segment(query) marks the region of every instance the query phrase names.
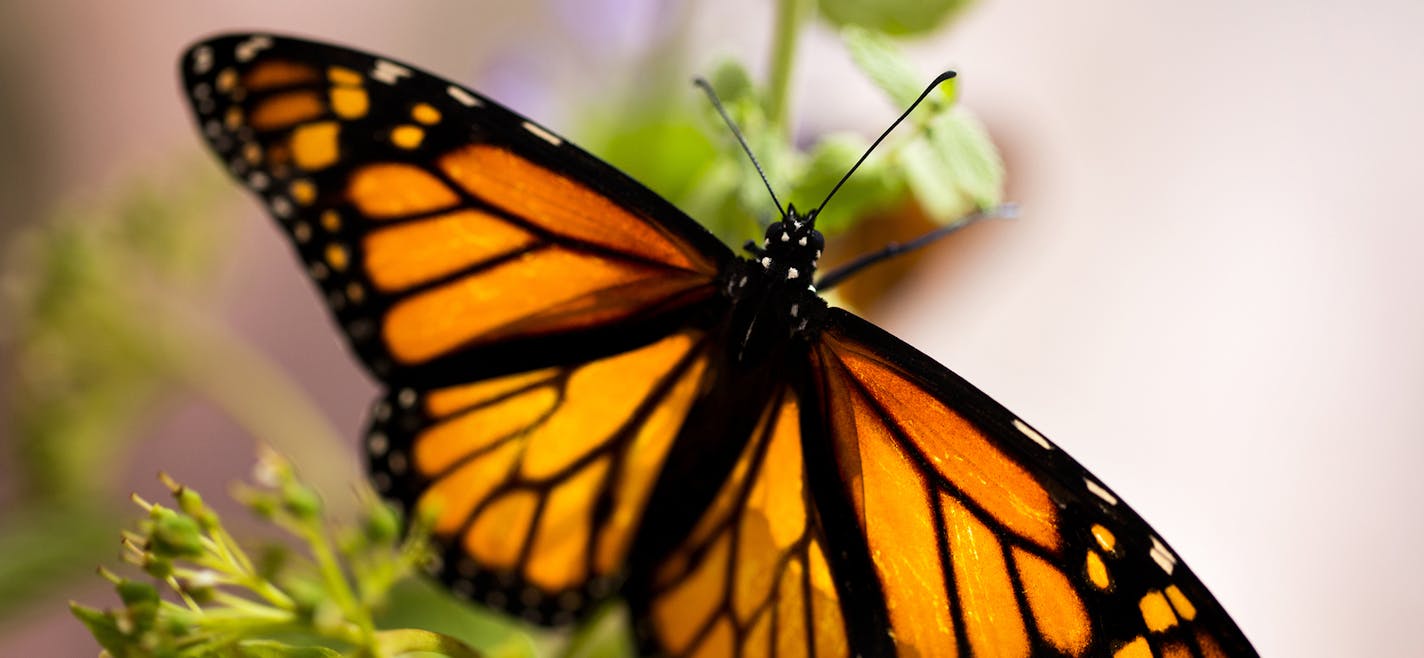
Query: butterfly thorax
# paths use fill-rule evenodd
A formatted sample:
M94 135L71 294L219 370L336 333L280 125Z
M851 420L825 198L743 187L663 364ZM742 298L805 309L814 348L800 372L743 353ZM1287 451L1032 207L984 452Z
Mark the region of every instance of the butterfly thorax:
M756 361L792 341L817 332L827 304L816 293L813 283L815 271L824 245L824 238L814 227L815 212L803 217L791 206L783 219L769 226L761 245L749 244L746 249L754 256L754 260L741 260L731 269L725 290L732 301L731 334L740 347L738 361Z

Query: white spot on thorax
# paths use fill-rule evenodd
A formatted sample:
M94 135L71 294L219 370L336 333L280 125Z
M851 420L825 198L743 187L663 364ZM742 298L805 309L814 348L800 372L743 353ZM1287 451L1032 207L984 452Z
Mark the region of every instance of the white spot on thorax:
M781 235L780 240L782 242L786 242L790 240L790 238L788 233L783 232ZM804 237L803 239L803 245L804 243Z
M796 268L792 267L788 268L787 277L788 280L795 279L799 277L799 272Z
M1037 431L1018 419L1013 419L1012 424L1030 439L1046 450L1052 449L1051 443Z
M562 139L538 125L528 121L524 121L521 126L529 132L552 145L557 146L562 143Z
M378 59L375 63L370 75L371 77L388 85L394 85L399 79L411 76L411 71L407 68L386 60Z
M793 304L790 309L790 313L791 317L797 317L799 313L799 304Z
M772 259L769 257L763 257L760 262L764 268L769 269L772 265Z
M1119 501L1114 495L1101 485L1091 479L1085 478L1086 487L1088 491L1100 498L1111 505L1117 505Z
M447 94L458 102L467 107L473 107L482 106L483 104L479 99L460 87L451 84L447 89Z
M808 238L804 236L799 239L798 244L801 246L807 246L808 242Z

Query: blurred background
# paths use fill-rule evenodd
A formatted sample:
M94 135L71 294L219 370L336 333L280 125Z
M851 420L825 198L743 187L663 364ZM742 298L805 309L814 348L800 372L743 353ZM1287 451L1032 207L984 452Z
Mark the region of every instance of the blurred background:
M1398 0L1334 3L1287 0L1160 2L981 0L896 43L925 81L948 66L959 70L958 102L982 121L1004 161L1005 198L1021 204L1021 219L980 225L934 248L912 270L859 305L871 318L960 373L1038 427L1134 505L1207 584L1264 656L1414 655L1424 599L1424 476L1424 225L1415 180L1424 143L1422 4ZM737 61L759 85L769 77L773 3L628 0L462 3L0 3L0 248L5 304L0 328L0 656L91 656L98 648L64 607L69 598L105 606L113 594L91 571L118 554L117 530L138 512L124 504L128 491L159 497L158 469L207 489L212 499L250 467L255 435L295 452L310 444L313 478L340 486L355 473L355 440L375 386L348 355L277 229L202 151L174 76L178 54L195 39L220 31L252 29L305 35L403 59L476 88L609 158L628 149L641 93L693 108L704 102L685 80ZM832 25L810 18L797 42L788 90L790 139L801 145L838 130L873 138L902 108L859 72ZM651 53L659 55L658 76L646 75Z

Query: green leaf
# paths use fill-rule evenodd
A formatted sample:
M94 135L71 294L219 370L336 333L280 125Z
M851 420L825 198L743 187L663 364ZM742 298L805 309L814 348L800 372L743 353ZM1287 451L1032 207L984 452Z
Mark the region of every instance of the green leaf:
M626 605L610 603L604 605L576 628L562 654L562 658L618 658L637 655L636 643L632 635Z
M922 35L934 31L950 17L972 4L972 0L877 0L873 3L862 0L819 0L818 4L822 15L831 22L839 26L857 26L899 36Z
M943 223L954 220L972 211L991 207L1002 202L1004 167L999 155L982 124L966 108L954 107L930 119L922 135L904 146L899 153L902 166L916 197L933 220Z
M294 646L271 640L247 640L238 642L234 648L234 653L242 658L341 658L341 653L329 648L316 646Z
M976 209L988 208L1002 202L1004 171L1004 164L985 127L966 107L956 107L932 121L928 128L930 140L938 154L949 164L955 186L965 195Z
M926 82L888 37L876 32L854 26L849 26L841 30L841 37L857 67L900 107L906 107L918 97Z
M419 654L431 654L453 658L481 658L482 654L449 636L429 631L417 629L400 629L377 632L376 641L382 655L398 657Z
M401 582L391 591L389 599L377 621L378 626L386 628L402 628L417 627L455 637L467 646L475 647L487 655L523 658L537 654L525 627L518 625L509 618L482 606L474 605L456 598L430 579L410 578Z
M904 145L898 152L898 157L909 186L917 200L929 216L937 220L947 219L957 216L966 205L962 197L953 186L952 175L949 166L934 150L929 141L923 138L919 138Z

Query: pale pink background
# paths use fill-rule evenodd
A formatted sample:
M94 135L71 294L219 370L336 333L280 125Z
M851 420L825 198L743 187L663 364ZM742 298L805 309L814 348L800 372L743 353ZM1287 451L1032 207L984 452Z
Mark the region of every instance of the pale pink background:
M1424 612L1424 477L1424 258L1419 176L1424 114L1424 5L1404 0L1340 3L1282 0L1167 2L987 0L956 28L911 48L926 78L948 65L961 71L963 98L985 118L1010 159L1013 198L1023 203L1023 219L980 229L947 250L874 318L984 388L1070 451L1149 519L1213 590L1263 654L1273 656L1417 656L1419 616ZM174 58L194 38L219 30L252 28L301 33L403 58L467 82L558 129L575 123L559 99L590 99L620 80L655 13L638 0L604 2L608 10L583 17L575 0L540 7L487 3L95 2L69 0L1 8L6 101L35 113L35 125L4 126L6 143L43 172L43 183L2 202L2 221L119 183L136 168L165 163L199 148L174 83ZM347 436L355 435L371 387L342 350L300 271L256 205L233 194L233 205L252 217L223 290L227 314L239 329L293 372ZM879 130L897 111L856 76L834 40L822 32L807 39L797 74L797 114L806 129ZM137 487L151 489L152 454L180 477L230 479L250 460L250 445L238 430L204 406L188 404L161 422L143 463L125 465ZM694 9L689 78L728 53L764 60L771 3L744 1ZM110 595L97 586L54 597L0 622L0 655L92 655L97 651L63 609L65 597L105 603Z

